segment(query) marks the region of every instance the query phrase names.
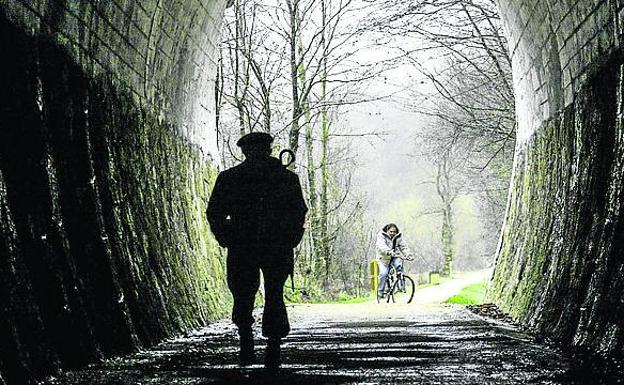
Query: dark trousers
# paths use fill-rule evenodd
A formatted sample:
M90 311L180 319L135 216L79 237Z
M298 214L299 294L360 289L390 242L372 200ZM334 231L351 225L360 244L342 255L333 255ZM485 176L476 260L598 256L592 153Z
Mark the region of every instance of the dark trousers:
M250 330L254 320L252 315L255 297L259 288L261 270L264 276L265 304L262 319L262 335L268 338L282 338L289 334L290 328L288 317L283 297L283 288L287 278L292 270L292 250L281 251L233 250L229 249L227 263L227 282L234 299L232 318L233 322L242 331Z

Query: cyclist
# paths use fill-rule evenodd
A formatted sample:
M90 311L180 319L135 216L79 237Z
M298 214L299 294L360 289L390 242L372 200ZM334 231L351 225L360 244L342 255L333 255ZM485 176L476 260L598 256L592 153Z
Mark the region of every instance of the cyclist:
M386 280L390 267L393 266L398 271L402 271L402 258L411 259L412 254L406 242L403 238L399 230L397 225L393 223L389 223L383 227L381 231L377 234L376 245L377 261L379 269L379 283L378 288L379 294L379 298L383 298Z

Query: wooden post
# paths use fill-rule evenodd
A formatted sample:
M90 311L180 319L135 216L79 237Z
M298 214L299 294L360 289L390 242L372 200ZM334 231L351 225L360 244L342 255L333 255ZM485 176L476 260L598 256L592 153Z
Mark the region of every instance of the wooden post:
M378 283L379 269L376 258L374 259L369 262L369 267L370 279L372 296L376 298L379 281Z

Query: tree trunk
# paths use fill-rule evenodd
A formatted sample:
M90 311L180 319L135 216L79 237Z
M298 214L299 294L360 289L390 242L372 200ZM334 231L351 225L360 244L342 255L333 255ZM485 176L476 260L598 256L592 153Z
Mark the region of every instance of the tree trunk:
M299 139L300 127L299 120L301 113L301 104L299 98L299 87L297 51L298 38L297 33L298 25L297 21L298 7L298 0L286 0L290 18L290 57L292 96L292 117L291 128L289 134L289 145L290 149L296 156L299 144ZM293 171L295 168L295 161L289 166Z
M329 135L330 125L328 108L323 106L320 113L321 121L321 161L320 165L321 171L321 183L319 215L319 237L321 241L321 246L319 252L319 264L322 268L322 282L324 286L327 286L331 268L330 250L328 237L329 233L328 202L329 198L328 193L330 180L330 176L328 160L329 156ZM321 97L321 104L325 104L327 97L327 56L322 57ZM323 25L326 25L326 12L325 1L322 0L322 17ZM323 33L321 45L322 44L324 55L326 51L326 44L325 33Z
M312 118L310 105L308 96L302 102L303 115L305 119L304 124L307 173L308 191L308 203L309 205L308 218L309 223L308 234L311 240L310 256L312 260L316 259L320 241L317 233L318 227L318 199L316 178L316 167L314 159L314 127L312 123ZM298 68L299 78L302 90L307 86L306 68L302 61ZM299 40L299 49L300 55L304 55L301 40Z
M454 229L453 224L453 207L452 205L457 193L452 186L449 158L452 155L448 152L445 152L438 161L436 180L436 190L442 202L442 214L441 237L443 260L441 275L447 277L451 276L453 259L454 255L453 250Z
M454 254L453 247L454 229L452 221L452 204L445 204L443 210L443 219L441 233L442 248L444 260L441 275L446 277L450 277L452 273L452 266Z
M239 130L240 136L245 135L244 112L243 100L246 95L239 96L241 75L241 64L240 49L241 33L243 18L240 11L240 2L236 0L235 7L235 51L234 49L235 57L235 66L234 89L234 93L235 103L238 114Z

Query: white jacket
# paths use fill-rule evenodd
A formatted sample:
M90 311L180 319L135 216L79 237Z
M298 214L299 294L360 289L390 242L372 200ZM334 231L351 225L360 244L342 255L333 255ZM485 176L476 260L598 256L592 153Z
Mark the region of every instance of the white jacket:
M377 259L385 262L389 262L393 254L400 251L405 257L410 256L411 252L407 244L403 238L401 233L396 234L392 239L386 232L380 231L377 236L376 243L376 249Z

